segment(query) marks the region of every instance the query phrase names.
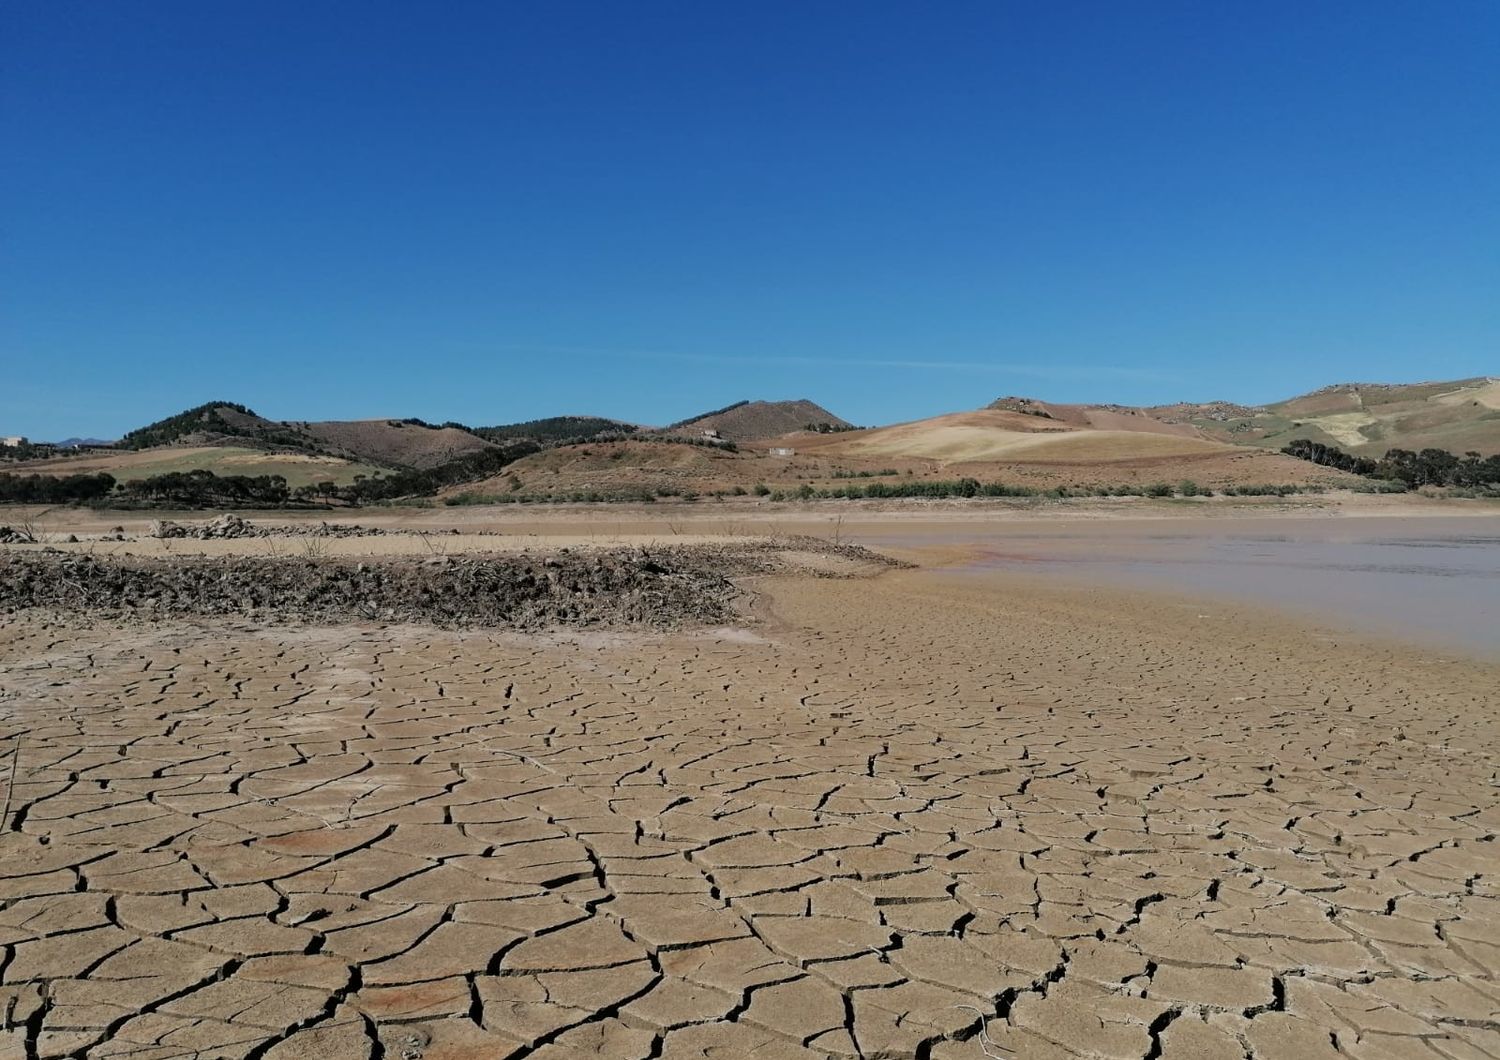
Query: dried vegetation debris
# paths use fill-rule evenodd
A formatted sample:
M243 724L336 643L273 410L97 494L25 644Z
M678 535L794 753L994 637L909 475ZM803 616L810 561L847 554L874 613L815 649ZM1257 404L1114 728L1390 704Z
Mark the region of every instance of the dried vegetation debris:
M737 617L733 601L742 593L730 578L780 569L779 555L818 553L841 563L849 572L890 562L857 547L794 539L790 543L737 546L692 546L528 553L349 558L231 557L109 557L53 551L0 554L0 611L11 613L33 609L112 616L242 616L268 622L330 623L379 620L457 626L532 629L555 625L665 628L722 624ZM837 576L837 571L813 568L815 576Z
M323 522L316 523L269 525L255 524L231 512L200 524L185 524L167 520L153 521L149 537L160 539L195 539L199 540L277 537L321 537L350 538L385 535L389 531L374 527Z

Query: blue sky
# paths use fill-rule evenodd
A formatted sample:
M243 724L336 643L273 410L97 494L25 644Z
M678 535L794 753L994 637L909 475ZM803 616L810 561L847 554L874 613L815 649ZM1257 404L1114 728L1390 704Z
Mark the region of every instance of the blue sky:
M1217 398L1264 402L1337 381L1500 375L1500 5L1488 0L1433 3L674 3L22 2L7 5L0 47L0 433L109 435L209 398L236 399L278 419L407 415L484 424L573 412L661 423L744 398L812 397L855 422L880 423L979 406L1002 394L1130 403Z

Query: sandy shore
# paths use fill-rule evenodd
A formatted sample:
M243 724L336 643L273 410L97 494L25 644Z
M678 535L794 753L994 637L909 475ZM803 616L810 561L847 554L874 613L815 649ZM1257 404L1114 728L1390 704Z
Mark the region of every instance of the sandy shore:
M176 1057L938 1057L1472 1057L1500 1055L1500 894L1497 666L1360 640L1229 605L1207 612L1192 599L1058 584L1008 572L924 569L855 580L757 579L754 620L747 628L672 635L457 633L405 625L273 629L209 622L76 630L24 616L0 623L0 746L13 753L0 840L0 1055Z

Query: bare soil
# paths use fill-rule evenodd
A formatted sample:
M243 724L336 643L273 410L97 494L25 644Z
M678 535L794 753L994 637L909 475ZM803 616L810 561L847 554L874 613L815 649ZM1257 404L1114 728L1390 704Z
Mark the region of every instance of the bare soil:
M770 1058L1354 1060L1496 1056L1500 984L1496 669L1222 608L1207 617L1195 602L959 570L939 551L931 567L857 580L762 576L754 631L527 635L415 625L275 625L196 617L145 623L69 623L37 610L0 620L0 1056L25 1057L490 1060Z

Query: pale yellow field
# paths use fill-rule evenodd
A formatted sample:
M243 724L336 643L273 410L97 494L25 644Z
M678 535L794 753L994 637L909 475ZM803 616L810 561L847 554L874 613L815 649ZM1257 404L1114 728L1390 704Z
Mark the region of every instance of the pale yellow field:
M1303 418L1300 422L1318 428L1344 445L1352 447L1366 444L1371 440L1361 432L1361 428L1377 423L1377 417L1368 412L1358 411Z
M1035 430L1014 430L1015 417L1004 413L977 412L957 414L858 433L821 448L820 453L866 456L917 457L948 462L1013 461L1041 462L1122 461L1234 451L1232 446L1181 435L1132 430L1076 430L1042 420Z
M1459 405L1472 401L1493 409L1500 409L1500 379L1492 379L1483 384L1473 388L1462 388L1451 393L1434 398L1434 402L1447 405Z
M375 467L333 457L239 447L200 446L129 451L87 453L76 457L60 457L5 466L4 470L19 474L36 473L54 475L107 472L122 482L170 473L209 470L221 475L282 475L292 487L329 480L341 485L351 483L355 475L371 475L380 470Z

